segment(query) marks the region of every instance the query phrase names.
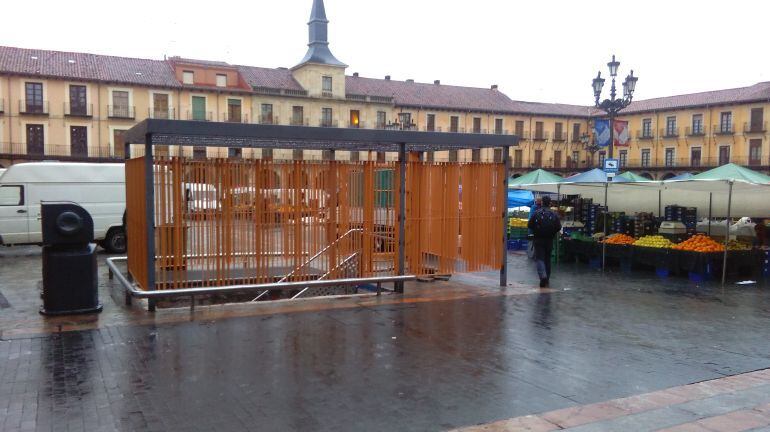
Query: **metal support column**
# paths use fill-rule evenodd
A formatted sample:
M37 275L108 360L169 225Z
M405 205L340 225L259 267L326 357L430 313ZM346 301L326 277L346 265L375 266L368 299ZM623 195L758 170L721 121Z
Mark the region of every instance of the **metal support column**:
M602 243L602 271L605 272L606 256L606 249L607 229L607 219L609 214L607 200L608 202L608 182L605 182L604 208L603 226L604 234L604 240Z
M503 149L502 162L504 166L503 193L502 224L502 246L500 278L500 287L507 287L508 260L507 245L507 231L509 222L508 213L508 197L510 168L510 147L506 145Z
M708 229L707 233L710 237L711 233L711 229L712 211L713 197L713 193L709 193L709 202L708 223Z
M398 250L398 263L397 274L402 277L405 273L405 234L406 202L406 171L407 147L406 143L399 143L399 198L398 221L398 231L399 235ZM395 282L395 292L404 294L404 282Z
M147 231L146 230L147 260L147 285L146 289L155 291L155 220L154 215L155 211L154 192L154 172L152 150L152 134L146 134L145 139L144 171L145 181L146 210L145 214ZM155 299L148 299L148 311L155 312Z
M726 231L724 243L723 263L722 274L722 286L724 286L726 281L726 267L727 263L728 247L730 236L731 209L732 201L733 183L734 185L733 179L728 182L729 186L728 200L727 213L727 218L725 222L726 226Z

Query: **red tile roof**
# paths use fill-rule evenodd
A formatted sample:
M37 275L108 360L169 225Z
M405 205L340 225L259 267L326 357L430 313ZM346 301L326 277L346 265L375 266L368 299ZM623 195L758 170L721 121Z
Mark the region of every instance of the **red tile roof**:
M758 101L764 100L765 101L770 100L770 82L762 82L751 86L731 89L711 91L664 97L635 101L622 113L629 114L637 112L656 111L661 111L711 105L719 105Z
M0 46L0 72L46 77L78 79L92 81L102 81L138 85L166 87L175 87L179 85L169 64L165 61L79 53L19 48Z
M253 87L264 87L278 89L299 90L303 90L302 86L295 80L290 70L283 68L274 69L249 66L237 66L239 71L247 84Z

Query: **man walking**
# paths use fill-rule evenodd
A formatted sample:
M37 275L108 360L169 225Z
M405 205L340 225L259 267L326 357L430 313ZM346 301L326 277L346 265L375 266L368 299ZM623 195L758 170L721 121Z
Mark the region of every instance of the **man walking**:
M558 215L550 209L551 201L549 196L542 197L542 206L535 211L528 223L528 228L532 231L536 264L541 288L548 287L551 270L551 257L552 253L554 236L561 230L561 224Z

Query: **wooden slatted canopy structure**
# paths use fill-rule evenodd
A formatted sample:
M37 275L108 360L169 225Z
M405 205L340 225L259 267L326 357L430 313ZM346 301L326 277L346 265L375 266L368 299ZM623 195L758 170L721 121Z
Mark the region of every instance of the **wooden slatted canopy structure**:
M344 268L352 259L358 262L355 276L444 274L500 268L500 285L507 285L506 241L508 173L510 169L510 147L519 144L517 136L223 123L146 119L125 133L126 156L132 145L144 145L144 156L127 160L126 173L128 253L128 271L141 289L170 291L214 287L345 278ZM288 161L229 159L193 159L153 155L153 146L163 146L399 152L396 163L331 161ZM501 147L503 160L492 163L434 163L419 160L421 152ZM203 192L190 207L190 188ZM325 262L321 269L310 269L309 261ZM396 283L396 292L403 292L403 283Z

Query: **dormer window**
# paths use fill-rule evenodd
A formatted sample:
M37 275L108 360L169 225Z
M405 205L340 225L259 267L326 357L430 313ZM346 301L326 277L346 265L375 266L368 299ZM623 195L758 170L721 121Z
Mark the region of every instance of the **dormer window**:
M332 77L328 76L323 76L322 79L322 91L325 92L332 92Z
M187 84L191 85L194 84L194 72L192 71L183 71L183 84Z
M223 74L217 74L216 77L216 86L219 87L226 87L227 85L227 75Z

